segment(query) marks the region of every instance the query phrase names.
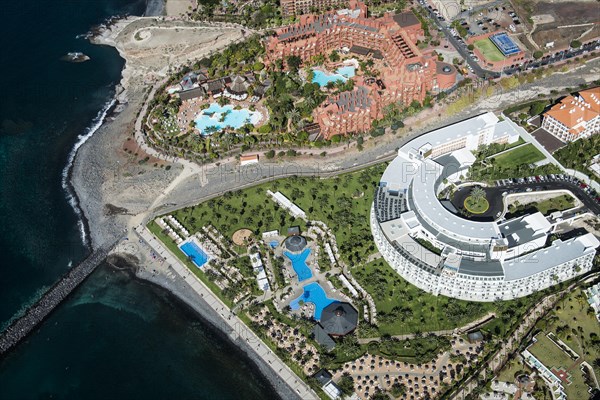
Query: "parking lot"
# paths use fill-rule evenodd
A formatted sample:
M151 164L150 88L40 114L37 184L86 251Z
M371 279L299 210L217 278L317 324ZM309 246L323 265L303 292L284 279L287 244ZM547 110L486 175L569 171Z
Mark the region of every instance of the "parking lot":
M470 36L482 34L499 30L505 30L510 33L523 32L522 24L519 18L510 7L504 6L497 6L495 7L490 7L479 12L475 12L471 13L466 17L460 20L461 26L468 30Z
M555 190L569 190L593 213L600 216L600 194L596 193L591 187L586 184L581 182L576 178L569 175L559 174L557 175L535 176L524 178L503 179L495 182L496 184L495 188L503 190L502 195L514 193Z

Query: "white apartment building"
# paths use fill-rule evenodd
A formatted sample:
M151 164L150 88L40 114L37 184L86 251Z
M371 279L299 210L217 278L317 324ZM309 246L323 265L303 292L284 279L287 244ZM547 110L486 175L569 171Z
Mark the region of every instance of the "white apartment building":
M491 112L423 135L404 145L384 173L377 189L371 213L371 227L375 242L380 252L393 269L411 283L428 292L466 300L483 301L507 300L527 295L591 270L596 249L600 242L590 233L564 241L557 240L548 245L548 236L554 227L540 212L503 222L475 222L455 214L441 204L437 196L449 183L461 179L475 159L471 152L480 145L498 142L513 143L519 139L518 127L509 120L501 121ZM439 251L430 251L422 245L424 239L429 242Z

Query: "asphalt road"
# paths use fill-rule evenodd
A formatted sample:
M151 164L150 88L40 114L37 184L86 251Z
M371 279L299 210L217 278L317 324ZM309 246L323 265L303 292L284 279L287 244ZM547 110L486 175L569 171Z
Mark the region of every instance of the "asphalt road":
M516 193L527 192L528 187L532 192L554 190L570 190L583 204L583 205L593 213L600 216L600 203L597 202L594 196L589 194L579 186L579 183L575 183L563 180L554 180L554 181L527 183L515 183L506 185L496 186L490 189L498 190L501 194L505 192L512 193Z
M427 12L437 28L443 32L447 39L456 49L477 76L486 79L493 79L498 78L503 74L509 75L527 70L535 69L541 67L579 56L594 50L600 49L600 40L595 40L584 44L578 49L572 49L560 51L544 57L539 60L530 60L525 62L521 65L513 68L505 68L501 73L489 70L483 68L476 62L472 58L465 42L452 34L450 26L450 21L441 21L424 0L420 0L419 5ZM486 4L484 8L492 6L492 4ZM461 13L455 20L460 17Z
M450 31L448 22L440 21L430 8L428 8L427 4L422 0L419 3L422 8L427 12L437 28L443 32L447 39L454 47L472 69L475 74L481 78L490 79L496 78L500 76L500 74L496 72L484 69L470 57L468 48L454 37Z

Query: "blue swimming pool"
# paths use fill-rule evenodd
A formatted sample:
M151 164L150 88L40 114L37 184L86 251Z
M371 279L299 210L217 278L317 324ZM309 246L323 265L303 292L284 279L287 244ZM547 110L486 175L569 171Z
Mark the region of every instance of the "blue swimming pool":
M336 82L340 81L345 82L349 78L355 77L355 66L344 66L337 69L335 74L328 73L318 69L313 69L313 77L312 82L319 84L320 87L326 86L330 82Z
M307 303L313 303L315 306L314 316L315 320L320 320L321 314L323 309L332 303L336 302L338 301L334 299L328 298L323 288L318 284L318 283L314 282L310 284L303 287L303 291L304 290L303 294L290 302L290 308L293 310L297 310L300 306L300 301Z
M181 251L189 257L190 257L193 263L200 268L209 260L209 256L202 250L202 248L192 241L184 243L180 247Z
M209 108L202 110L195 118L196 127L202 135L208 135L227 127L236 129L248 123L253 124L257 124L263 115L259 112L246 109L235 110L233 105L229 105L221 106L216 103L212 103Z
M299 282L309 279L313 276L312 272L308 266L306 260L310 254L310 249L306 248L302 253L298 254L294 254L287 251L283 254L291 260L292 266L298 277Z
M272 241L269 243L270 247L274 249L275 248L279 245L279 242L275 240L273 241Z

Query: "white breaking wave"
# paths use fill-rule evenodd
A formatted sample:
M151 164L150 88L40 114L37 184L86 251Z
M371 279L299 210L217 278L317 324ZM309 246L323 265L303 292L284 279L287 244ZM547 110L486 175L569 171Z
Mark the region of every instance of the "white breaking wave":
M115 96L111 100L107 101L103 107L83 134L79 135L77 141L74 145L69 154L67 163L62 174L62 186L65 191L68 202L71 205L78 217L78 225L82 241L85 245L89 245L89 239L85 229L84 220L84 216L81 209L78 204L78 201L73 189L69 183L69 176L73 166L75 158L79 149L102 125L110 109L118 102Z

